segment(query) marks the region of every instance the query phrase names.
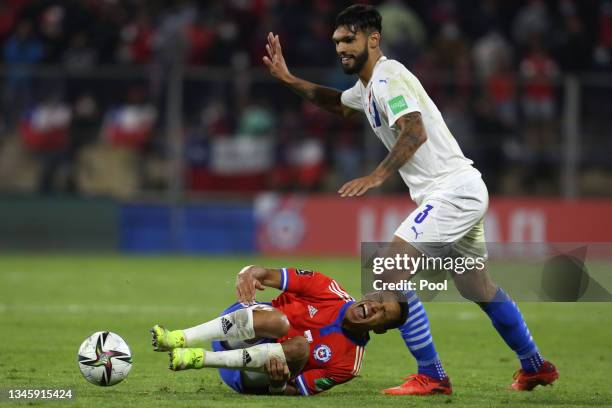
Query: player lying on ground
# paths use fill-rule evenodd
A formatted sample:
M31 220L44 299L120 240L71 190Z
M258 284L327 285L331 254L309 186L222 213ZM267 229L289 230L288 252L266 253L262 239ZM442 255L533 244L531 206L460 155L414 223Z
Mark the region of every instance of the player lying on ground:
M380 333L401 326L408 316L408 305L392 293L374 292L357 303L335 280L318 272L290 268L276 269L248 266L238 274L236 283L238 302L226 309L220 317L192 328L170 331L157 324L152 330L155 351L170 351L170 369L177 371L188 369L210 367L218 368L223 381L237 392L254 394L311 395L327 390L335 385L348 381L358 375L361 368L365 346L369 339L369 331ZM270 303L257 303L255 299L256 289L275 288L284 291ZM196 347L207 341L213 341L213 352Z
M341 12L337 17L332 38L344 73L358 76L355 85L344 92L312 83L291 74L284 60L279 36L270 32L263 61L273 76L304 98L330 112L345 116L360 112L365 113L373 131L389 150L387 157L369 174L346 183L339 190L340 197L357 197L378 186L398 171L409 188L413 200L418 206L395 231L393 242L403 247L402 252L413 258L455 256L487 259L483 222L488 206L488 192L479 172L472 166L473 162L464 156L438 109L416 77L398 61L387 59L380 49L382 17L374 7L356 4ZM558 378L556 367L542 358L519 309L509 296L492 281L485 264L484 268L460 275L452 273L457 288L464 297L477 303L490 318L495 329L520 360L521 368L516 374L511 387L516 390L530 390L539 385L549 385ZM451 386L433 345L425 312L415 293L409 296L410 319L400 329L403 338L418 363L420 373L411 376L403 385L385 390L388 394L423 395L441 392L451 394Z

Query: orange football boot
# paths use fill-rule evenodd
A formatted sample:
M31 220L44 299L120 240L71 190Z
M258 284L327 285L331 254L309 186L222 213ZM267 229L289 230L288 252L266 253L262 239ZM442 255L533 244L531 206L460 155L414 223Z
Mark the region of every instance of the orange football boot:
M382 393L389 395L412 395L421 396L441 394L448 395L452 394L452 387L448 378L439 380L424 374L414 374L404 378L405 382L401 385L383 390Z
M558 379L559 375L555 366L551 363L545 360L537 372L533 373L526 372L522 369L520 369L513 375L514 381L510 386L512 390L523 391L530 391L539 385L545 386L548 385L552 385L553 382Z

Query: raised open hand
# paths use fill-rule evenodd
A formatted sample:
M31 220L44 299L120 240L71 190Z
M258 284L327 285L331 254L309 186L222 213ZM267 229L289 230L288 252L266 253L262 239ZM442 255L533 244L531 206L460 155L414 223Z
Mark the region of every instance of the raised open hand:
M283 57L279 36L269 32L267 39L266 50L268 55L263 57L263 62L269 70L271 75L280 80L283 81L287 80L290 75L290 73Z

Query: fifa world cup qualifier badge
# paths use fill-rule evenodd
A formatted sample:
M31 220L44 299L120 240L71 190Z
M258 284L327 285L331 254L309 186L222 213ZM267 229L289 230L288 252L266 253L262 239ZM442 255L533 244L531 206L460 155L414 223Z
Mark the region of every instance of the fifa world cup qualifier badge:
M391 110L394 114L397 114L404 110L408 108L408 106L406 102L404 96L400 95L388 101L389 106Z

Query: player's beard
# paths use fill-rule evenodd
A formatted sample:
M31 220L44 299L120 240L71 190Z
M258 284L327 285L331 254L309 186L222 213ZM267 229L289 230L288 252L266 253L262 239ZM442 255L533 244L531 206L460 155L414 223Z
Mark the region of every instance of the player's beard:
M354 62L352 66L346 66L342 64L342 68L345 73L351 75L360 72L363 67L369 58L369 53L366 45L363 52L354 56Z

